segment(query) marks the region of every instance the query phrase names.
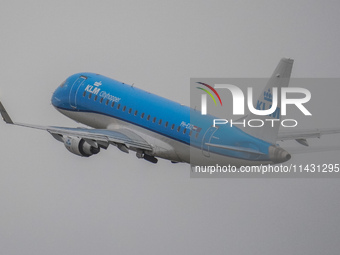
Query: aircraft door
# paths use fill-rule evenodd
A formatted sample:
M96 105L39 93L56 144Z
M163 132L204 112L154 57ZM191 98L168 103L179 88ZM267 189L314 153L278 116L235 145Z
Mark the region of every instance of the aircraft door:
M210 146L209 146L205 144L210 142L213 135L216 131L217 131L218 127L215 127L211 126L205 133L202 140L202 144L201 147L203 155L207 157L210 157Z
M81 85L84 83L87 78L88 77L82 76L80 76L73 84L70 90L69 97L69 102L71 107L73 108L77 108L77 94Z

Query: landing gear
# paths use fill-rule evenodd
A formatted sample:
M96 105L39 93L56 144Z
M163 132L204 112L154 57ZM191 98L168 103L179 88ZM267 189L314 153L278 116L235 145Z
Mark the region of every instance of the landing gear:
M158 159L153 156L148 155L143 152L144 151L138 150L136 153L137 158L141 158L145 159L145 160L155 164L158 162Z
M145 154L144 157L144 159L152 163L156 164L158 161L158 159L153 156L150 156Z

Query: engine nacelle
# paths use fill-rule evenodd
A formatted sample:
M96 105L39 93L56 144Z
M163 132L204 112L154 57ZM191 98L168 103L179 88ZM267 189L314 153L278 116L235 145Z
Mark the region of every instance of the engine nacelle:
M68 151L79 156L86 157L92 156L93 155L99 153L100 149L99 145L98 147L91 146L88 142L87 142L83 139L76 137L65 137L64 140L64 144Z

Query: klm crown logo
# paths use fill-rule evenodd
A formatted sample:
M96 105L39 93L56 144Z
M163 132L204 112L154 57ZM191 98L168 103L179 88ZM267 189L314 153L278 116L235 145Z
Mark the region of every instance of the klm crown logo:
M100 82L96 82L95 81L94 86L98 87L102 85L102 84L101 80Z
M267 102L272 102L272 94L270 89L268 89L268 90L264 92L264 100L269 101Z

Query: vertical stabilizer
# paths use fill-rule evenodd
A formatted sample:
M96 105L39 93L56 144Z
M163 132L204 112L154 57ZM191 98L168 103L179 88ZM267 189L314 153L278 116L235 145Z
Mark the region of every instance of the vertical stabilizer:
M247 133L253 136L274 144L276 143L278 132L280 126L281 114L281 87L288 87L294 60L285 58L282 58L274 71L267 84L265 88L260 95L258 99L253 101L255 109L260 110L266 110L270 109L274 101L273 94L273 88L277 88L277 107L275 111L271 114L262 116L253 114L254 113L249 112L245 119L246 123L250 120L254 119L258 119L263 120L264 124L262 127L251 127L247 125L242 129ZM268 119L271 120L273 121L268 121Z

